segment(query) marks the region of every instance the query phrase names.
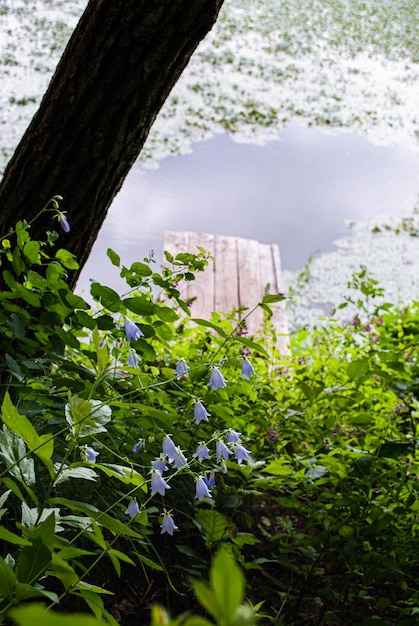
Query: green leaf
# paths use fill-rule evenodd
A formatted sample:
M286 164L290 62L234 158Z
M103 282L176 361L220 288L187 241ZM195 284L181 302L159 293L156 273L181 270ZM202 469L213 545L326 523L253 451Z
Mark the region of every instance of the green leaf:
M78 270L79 266L74 255L70 252L64 249L60 249L56 252L55 256L65 268L72 270Z
M57 325L53 328L55 332L64 344L69 347L76 349L80 349L80 344L77 338L70 332L66 331L60 326Z
M406 457L409 453L413 452L413 443L406 443L391 441L382 443L377 449L376 454L379 457L391 458L396 459L400 457Z
M108 248L106 252L106 253L108 257L111 261L114 266L119 267L120 265L120 256L114 251L110 248Z
M25 337L25 327L22 321L16 313L12 313L6 321L8 327L12 334L16 337Z
M225 619L225 623L232 623L237 609L242 602L244 590L244 577L233 556L225 547L218 551L213 560L210 572L210 580Z
M192 583L193 590L196 597L198 601L201 605L209 614L213 616L219 624L223 613L223 612L218 599L215 593L207 583L195 579Z
M13 594L16 584L16 576L14 572L4 560L1 556L0 558L0 597L5 598L12 598Z
M148 490L146 481L142 475L138 472L130 467L113 464L107 464L97 463L94 467L106 474L106 475L111 476L116 478L125 484L129 484L141 487L143 491L147 493Z
M262 300L263 305L264 304L270 304L283 301L287 298L282 294L268 294L270 295L265 295Z
M57 626L58 623L61 626L109 626L109 623L102 620L99 620L95 617L80 613L73 613L67 616L61 612L55 612L40 604L30 604L15 608L8 612L8 616L18 626Z
M222 540L229 525L229 520L222 514L215 510L209 509L200 509L196 514L195 518L202 528L205 534L207 546L209 546L213 543Z
M349 377L353 380L359 379L368 373L370 369L369 362L369 358L363 358L355 360L348 364L347 369L347 373Z
M50 460L54 450L54 441L52 435L46 434L39 436L27 417L18 413L11 400L8 392L6 392L2 406L1 417L4 423L9 429L22 438L30 450L34 452L43 462L47 467L52 475L54 475L52 462Z
M25 600L36 597L47 598L52 602L58 602L58 596L55 592L50 591L24 583L20 583L18 582L16 586L15 593L15 600L18 602L22 602Z
M149 300L144 296L138 296L134 297L126 298L122 301L128 310L136 314L144 316L156 314L158 307L159 306Z
M40 245L38 241L29 240L24 246L23 249L23 253L26 259L29 264L38 264L41 262L40 257Z
M83 512L97 522L97 523L111 531L115 535L134 537L138 539L143 539L143 535L138 532L126 524L116 519L111 517L90 504L76 501L72 501L65 498L51 498L50 500L51 504L56 504L68 507L70 510ZM141 522L142 513L139 513L136 519ZM144 512L144 520L148 519L147 518L146 512Z
M0 433L0 457L5 463L8 473L20 481L31 495L32 499L36 499L30 487L36 483L35 469L33 459L27 456L27 452L24 441L8 428L4 424L3 429Z
M247 338L248 337L237 336L236 338L235 336L235 341L241 343L247 347L255 350L266 356L268 356L268 354L264 347L260 344Z
M57 554L53 554L48 571L48 574L57 578L61 581L65 589L66 589L78 583L79 578L75 571L67 561Z
M37 532L43 525L43 524L32 533L30 537L32 545L23 547L19 554L17 562L18 581L24 583L33 584L37 582L47 569L51 562L51 549L45 544L42 532ZM44 523L48 523L51 518L55 529L55 517L52 514Z
M105 425L111 420L112 412L110 407L102 404L99 400L85 400L76 395L72 395L65 407L65 418L72 428L73 434L77 437L88 437L103 432L107 432Z
M227 337L227 335L223 328L220 326L207 320L202 319L198 318L193 318L190 320L198 325L210 328L214 330L221 336L225 338Z
M16 545L28 546L31 545L31 542L21 536L15 534L4 527L0 526L0 539L9 543Z
M71 464L71 465L61 470L58 477L53 484L57 485L70 479L83 479L92 481L96 481L98 474L92 469L90 467L80 466L77 464ZM55 470L62 466L60 464L56 464Z
M116 312L123 310L123 306L120 300L120 297L118 293L109 287L101 285L100 283L95 282L91 284L90 292L92 297L100 302L102 306L109 310L109 311Z
M143 263L139 262L134 262L131 266L129 271L136 274L138 276L146 277L151 275L152 271L149 266Z

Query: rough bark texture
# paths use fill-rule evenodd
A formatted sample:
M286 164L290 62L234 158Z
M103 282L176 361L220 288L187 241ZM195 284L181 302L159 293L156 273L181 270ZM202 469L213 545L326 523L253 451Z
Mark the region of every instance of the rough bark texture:
M64 197L62 209L68 212L71 231L65 237L64 246L76 255L81 267L85 263L112 201L141 150L156 116L198 44L214 24L223 0L90 0L88 5L65 51L39 108L6 169L0 188L0 235L5 234L20 219L31 219L56 193ZM46 230L52 230L51 215L45 215L33 225L32 236L44 239ZM70 280L74 286L79 273L74 273Z

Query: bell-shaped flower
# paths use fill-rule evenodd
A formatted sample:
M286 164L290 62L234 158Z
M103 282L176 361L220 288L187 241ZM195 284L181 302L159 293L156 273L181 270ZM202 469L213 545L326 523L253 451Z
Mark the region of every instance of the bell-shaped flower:
M173 532L179 528L175 525L172 515L168 512L165 512L161 525L161 534L166 533L170 534L169 535L173 536Z
M194 418L196 422L196 424L198 424L202 421L204 421L208 422L208 416L210 416L206 409L200 401L197 401L194 406Z
M141 450L144 444L144 439L139 439L137 443L133 446L133 452L135 453Z
M204 444L206 443L200 442L195 452L192 456L197 458L201 463L205 458L210 458L209 451L208 447Z
M173 458L173 461L176 468L181 468L187 465L187 460L179 446L177 447L175 449L175 454Z
M70 232L70 226L68 221L63 212L58 211L57 213L57 217L63 231L66 233Z
M226 387L226 380L217 367L213 367L212 371L208 385L214 390L218 390L217 389Z
M128 366L137 368L138 366L139 358L135 350L131 348L129 351L127 362Z
M226 462L232 453L224 443L224 442L218 439L216 443L216 453L217 461L220 461L222 457Z
M230 428L227 432L227 441L230 443L240 442L240 437L241 433L239 433L233 429Z
M127 318L125 318L124 326L125 330L125 333L128 341L133 340L137 340L145 335L143 333L137 325Z
M204 480L206 484L209 488L213 488L216 486L215 477L215 473L214 471L210 471L208 477L206 476L205 475Z
M176 446L169 435L166 435L163 440L162 449L162 453L167 457L170 462L172 462L176 454L176 450L177 450Z
M210 498L212 497L208 488L202 476L199 476L195 481L196 495L195 497L200 501L201 501L206 497Z
M138 503L136 499L132 499L129 504L125 512L125 514L126 514L130 515L133 519L136 516L140 509Z
M85 462L94 463L96 462L96 457L100 454L91 447L86 447L84 450L84 460Z
M233 445L233 448L234 454L239 465L241 464L243 460L248 461L250 461L250 455L249 451L244 448L241 444L237 443Z
M188 376L188 372L189 368L184 359L183 358L178 361L178 362L175 367L175 369L178 379L180 379Z
M151 495L152 497L156 492L163 496L165 495L165 490L171 488L163 478L161 473L157 470L153 469L152 471L151 486Z
M251 375L255 374L255 371L252 365L249 360L245 357L244 357L242 361L242 368L241 366L242 375L248 380L250 380Z
M162 454L160 454L160 456L154 459L151 463L151 464L153 468L154 469L158 471L162 474L169 469L167 465L166 464L166 456Z

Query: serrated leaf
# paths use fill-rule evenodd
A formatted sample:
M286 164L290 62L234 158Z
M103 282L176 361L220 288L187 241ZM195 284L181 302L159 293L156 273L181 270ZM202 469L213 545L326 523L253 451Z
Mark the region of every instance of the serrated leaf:
M229 523L228 519L224 515L213 509L200 509L196 514L195 518L202 528L205 534L206 542L208 546L215 542L219 541L223 538Z

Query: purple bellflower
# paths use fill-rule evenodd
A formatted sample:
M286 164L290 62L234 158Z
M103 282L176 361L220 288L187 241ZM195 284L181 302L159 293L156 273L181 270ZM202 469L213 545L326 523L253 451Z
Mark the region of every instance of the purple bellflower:
M172 462L175 457L177 453L177 448L176 446L169 435L166 435L163 440L162 450L163 454L163 455L167 456L169 462Z
M236 442L233 447L234 454L239 465L241 464L243 460L250 461L250 455L249 451L244 448L241 444L237 443Z
M251 375L255 374L255 371L252 365L249 360L245 357L244 357L242 361L242 368L241 366L242 375L248 380L250 380Z
M128 341L133 340L137 340L145 335L143 333L137 325L127 318L125 318L124 326L125 330L125 333Z
M172 515L168 512L165 512L161 525L161 534L166 533L167 533L172 536L173 536L173 532L179 528L175 525Z
M187 460L179 446L174 449L176 450L175 454L173 458L174 464L176 468L181 468L187 465Z
M168 470L169 469L166 464L166 455L162 454L152 461L151 462L152 467L158 471L162 474Z
M216 451L217 461L220 461L222 457L225 461L227 461L229 457L232 453L227 447L222 440L217 440L216 445Z
M230 428L227 433L227 440L229 443L233 443L240 442L240 437L241 433L239 433L233 429Z
M196 491L196 495L195 497L200 501L201 501L206 497L210 498L212 497L208 488L202 476L200 476L196 479L195 483Z
M178 362L175 367L175 371L178 379L180 379L188 376L188 372L189 368L184 359L183 358L178 361Z
M127 362L128 366L136 368L138 367L139 358L135 350L131 348L129 351L128 358Z
M162 454L161 455L152 461L151 464L153 468L154 469L158 471L162 474L169 469L167 465L166 464L166 456Z
M135 453L141 450L144 444L144 439L139 439L137 443L133 446L133 452Z
M151 486L151 495L152 497L156 492L163 496L165 495L165 490L171 488L163 478L161 473L157 470L153 469L152 471Z
M218 390L217 389L226 387L226 380L217 367L213 367L212 371L208 385L214 390Z
M200 462L207 458L210 458L209 454L209 450L205 443L201 442L198 446L195 452L192 456L197 457Z
M140 509L138 503L136 499L132 499L129 504L125 512L125 514L126 514L130 515L133 519L136 516Z
M208 477L204 477L204 480L206 484L209 488L215 488L216 484L215 477L215 473L214 471L210 471Z
M86 447L84 453L85 458L85 462L94 463L96 462L96 457L100 454L94 450L94 449L90 447Z
M59 222L63 231L66 233L70 232L70 226L68 221L63 212L58 211L57 216Z
M196 424L198 424L202 421L204 421L208 422L208 416L211 416L210 415L200 401L199 401L195 403L194 408L194 418L196 422Z

